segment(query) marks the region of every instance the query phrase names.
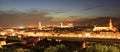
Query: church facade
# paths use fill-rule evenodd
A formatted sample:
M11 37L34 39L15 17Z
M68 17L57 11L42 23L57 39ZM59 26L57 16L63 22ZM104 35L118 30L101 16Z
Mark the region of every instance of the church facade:
M117 32L117 28L113 26L112 20L110 18L109 22L109 26L103 27L98 27L94 26L93 31L103 31L101 30L109 31L110 30L115 32L116 30Z

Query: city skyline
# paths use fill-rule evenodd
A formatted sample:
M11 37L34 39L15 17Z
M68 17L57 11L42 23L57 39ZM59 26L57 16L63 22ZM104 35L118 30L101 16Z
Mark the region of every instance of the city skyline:
M71 0L58 0L60 1L56 0L28 0L30 1L26 0L0 0L0 25L1 23L0 27L4 27L19 26L39 26L37 25L39 21L43 22L43 24L47 24L49 25L53 24L57 25L62 21L66 21L71 20L77 24L84 23L80 21L85 21L91 19L101 17L114 17L112 18L116 17L118 18L120 17L120 13L119 0L114 0L116 1L110 0L109 1L107 0L102 1L104 0L95 1L97 0L73 0L75 1Z

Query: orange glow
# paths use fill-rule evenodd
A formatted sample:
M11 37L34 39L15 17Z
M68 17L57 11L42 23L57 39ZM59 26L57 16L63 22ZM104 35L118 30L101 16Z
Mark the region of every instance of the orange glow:
M31 28L35 27L31 25L27 27Z
M7 44L6 43L5 41L0 41L0 47Z

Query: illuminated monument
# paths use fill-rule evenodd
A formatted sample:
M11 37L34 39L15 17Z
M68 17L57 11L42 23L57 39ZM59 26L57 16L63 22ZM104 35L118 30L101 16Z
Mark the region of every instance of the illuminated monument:
M67 24L68 27L73 27L73 24L71 20L69 20Z
M117 32L117 28L113 26L112 21L110 18L109 22L109 26L107 27L96 27L96 25L93 29L93 31L100 31L104 30L109 31L110 30L115 32L116 30Z
M60 23L60 27L63 28L65 28L74 27L74 26L71 20L70 19L67 23L67 25L63 25L63 22Z
M42 28L41 21L39 21L38 29L41 30L42 30Z
M65 27L63 26L63 22L61 22L60 25L61 28Z

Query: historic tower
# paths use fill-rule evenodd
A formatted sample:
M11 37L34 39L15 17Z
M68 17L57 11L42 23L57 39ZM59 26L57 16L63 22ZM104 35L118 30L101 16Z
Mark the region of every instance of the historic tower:
M96 27L96 25L93 29L93 31L97 31L108 30L106 31L110 30L115 32L116 30L117 32L117 28L113 26L111 17L109 21L109 26L105 27Z
M38 29L41 30L42 30L41 20L40 22L39 20Z
M110 17L109 25L109 29L112 30L113 30L113 27L111 18Z
M63 22L61 22L60 25L61 28L63 28Z

